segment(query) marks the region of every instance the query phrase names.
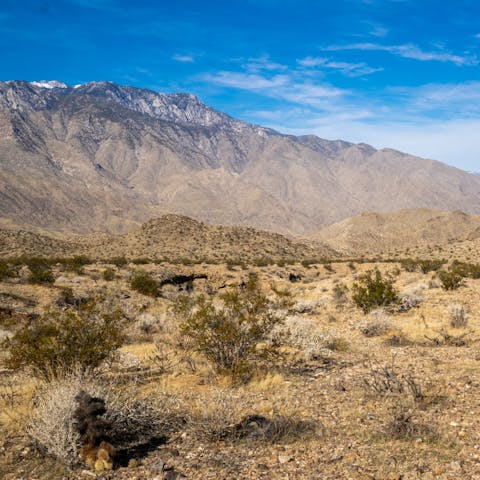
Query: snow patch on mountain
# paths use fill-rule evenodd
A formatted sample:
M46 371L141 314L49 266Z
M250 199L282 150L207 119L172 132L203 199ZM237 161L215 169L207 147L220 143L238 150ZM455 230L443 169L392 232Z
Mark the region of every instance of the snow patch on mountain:
M55 80L48 81L46 80L41 80L39 81L34 81L30 82L31 84L40 88L50 89L57 88L68 88L68 85L62 82Z

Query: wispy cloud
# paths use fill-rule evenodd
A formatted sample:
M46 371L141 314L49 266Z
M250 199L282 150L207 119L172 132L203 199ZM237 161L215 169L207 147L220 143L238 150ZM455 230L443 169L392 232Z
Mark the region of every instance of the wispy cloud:
M456 55L444 50L429 51L423 50L419 47L413 44L391 45L385 45L374 43L353 43L355 44L337 45L331 45L323 48L324 51L360 50L363 51L383 51L406 58L422 61L435 61L453 63L458 66L475 65L479 63L477 56L473 55Z
M389 31L389 29L379 24L373 24L370 29L368 33L372 36L382 38L388 35Z
M322 57L316 57L309 56L297 60L297 63L303 67L310 68L319 67L338 71L347 76L354 77L367 75L378 72L383 70L383 68L376 68L370 67L364 62L355 63L341 62Z
M220 71L215 73L210 73L200 76L200 80L229 88L235 88L250 91L268 97L302 105L313 105L319 108L329 108L329 102L334 98L338 98L349 93L346 91L327 84L319 84L311 82L301 78L297 78L296 72L291 72L284 74L267 75L255 74L247 72Z
M172 57L175 61L183 63L193 63L195 60L193 55L187 54L181 55L183 54L176 54Z
M269 55L265 54L258 57L249 58L246 62L243 63L244 68L251 73L255 73L263 71L285 71L288 67L285 65L272 61Z

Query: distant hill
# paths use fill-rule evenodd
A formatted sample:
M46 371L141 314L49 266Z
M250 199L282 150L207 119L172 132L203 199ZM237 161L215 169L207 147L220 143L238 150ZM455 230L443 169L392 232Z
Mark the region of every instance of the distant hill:
M12 81L0 83L0 224L16 224L25 229L35 228L82 234L94 232L125 233L151 219L173 212L214 224L249 226L295 236L307 235L338 221L368 211L392 211L420 207L480 214L480 177L442 164L389 149L377 150L368 145L324 140L314 136L290 136L234 119L209 107L191 94L163 94L108 82L92 82L72 87L60 82L37 82Z
M369 213L346 219L323 229L308 237L311 240L321 242L343 252L351 254L374 254L397 250L404 250L415 246L438 245L445 245L480 238L480 215L469 215L460 211L449 212L425 209L403 210L391 213Z
M310 245L297 241L293 241L282 235L245 227L213 226L182 216L169 214L149 221L140 227L122 235L93 234L86 236L78 236L64 240L31 232L8 230L0 230L0 257L8 257L24 255L35 256L69 256L83 254L95 259L107 259L117 256L125 256L131 259L143 257L151 259L166 259L177 261L184 259L214 261L230 260L247 261L266 259L279 259L334 258L339 256L333 249L320 244Z

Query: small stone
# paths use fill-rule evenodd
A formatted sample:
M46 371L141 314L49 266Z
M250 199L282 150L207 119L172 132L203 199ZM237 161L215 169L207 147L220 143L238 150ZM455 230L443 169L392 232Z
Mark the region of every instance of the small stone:
M165 469L165 463L161 460L157 462L151 467L151 469L156 471L163 472Z
M138 461L135 459L133 458L129 460L128 465L129 468L136 468L138 465Z
M279 463L282 464L284 464L293 461L293 456L287 455L279 455L278 458Z

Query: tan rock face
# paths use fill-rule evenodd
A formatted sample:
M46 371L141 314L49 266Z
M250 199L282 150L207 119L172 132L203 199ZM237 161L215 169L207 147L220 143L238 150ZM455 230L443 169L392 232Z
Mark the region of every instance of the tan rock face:
M367 145L323 140L313 136L293 137L235 120L206 106L193 96L184 94L166 95L105 82L86 84L77 88L42 88L26 82L9 82L0 84L0 217L21 226L38 227L67 232L85 233L95 231L122 233L152 218L171 212L187 215L210 223L251 226L292 235L306 235L342 219L368 211L389 211L422 207L480 213L480 178L434 161L421 159L388 149L378 151Z

